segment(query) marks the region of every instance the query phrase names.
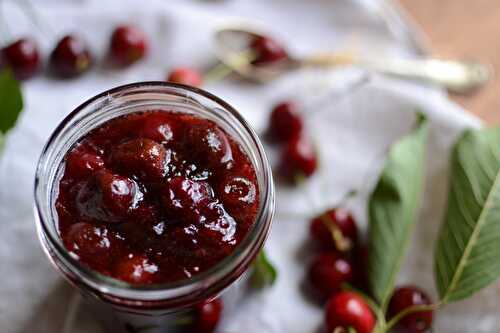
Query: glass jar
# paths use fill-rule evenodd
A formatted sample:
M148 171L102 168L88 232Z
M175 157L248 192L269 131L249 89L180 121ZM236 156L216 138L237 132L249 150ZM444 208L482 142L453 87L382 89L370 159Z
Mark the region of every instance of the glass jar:
M55 266L86 298L95 312L113 332L118 332L120 327L123 332L137 332L147 328L147 332L174 332L185 323L194 306L201 302L215 298L224 292L224 301L233 302L237 299L252 262L262 247L269 231L274 211L274 188L271 171L263 148L256 134L238 112L226 102L207 92L196 88L162 82L142 82L123 86L101 93L79 106L61 122L49 139L42 152L37 168L35 182L35 214L39 239L46 254ZM255 169L260 193L260 208L254 225L247 235L229 256L210 269L191 278L172 283L136 286L101 274L80 264L65 248L58 232L56 211L54 205L57 195L58 183L63 171L63 160L68 151L87 133L110 119L130 113L153 109L175 111L194 114L214 121L236 140L246 152ZM226 305L226 309L234 307Z

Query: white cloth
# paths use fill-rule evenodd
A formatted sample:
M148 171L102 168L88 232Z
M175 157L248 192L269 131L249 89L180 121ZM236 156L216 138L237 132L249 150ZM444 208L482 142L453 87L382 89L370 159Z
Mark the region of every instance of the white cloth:
M231 17L238 16L261 21L296 54L340 49L354 45L362 52L406 56L415 51L389 33L385 22L376 15L376 1L361 1L374 6L364 7L353 1L251 0L203 1L185 0L57 1L38 1L38 8L50 29L36 29L21 18L18 10L5 5L7 21L16 35L36 35L46 53L59 37L68 32L80 32L89 42L98 60L104 56L110 32L120 22L132 22L143 27L151 40L151 52L146 60L126 70L110 71L98 65L87 75L72 81L59 81L42 76L23 84L26 106L17 127L9 136L5 152L0 161L0 332L26 332L49 333L68 332L98 332L94 322L74 308L74 293L50 265L42 252L35 235L32 192L35 165L43 144L61 119L84 100L108 88L135 81L164 79L168 68L178 65L204 66L213 61L212 33L215 26ZM380 153L411 127L415 109L425 112L432 121L428 151L427 184L421 223L415 235L415 244L401 277L401 281L411 281L433 291L431 245L443 211L446 190L447 158L450 146L462 128L480 126L480 122L452 103L437 89L374 76L368 82L352 90L348 88L366 74L357 70L349 68L328 72L297 72L264 86L226 81L204 87L231 103L260 131L264 129L271 106L282 99L292 97L303 104L309 128L321 153L321 169L305 187L295 190L278 189L277 215L267 247L269 255L279 270L278 282L272 289L247 300L233 316L224 320L222 332L316 332L322 321L322 308L308 301L301 290L307 263L308 217L334 204L350 189L362 187L361 195L350 204L361 225L366 227L365 202L381 167ZM438 315L437 331L464 332L468 322L474 322L474 332L499 331L499 320L494 318L496 299L484 294L480 303L478 297L451 307ZM65 319L71 326L63 328ZM271 160L276 154L270 149Z

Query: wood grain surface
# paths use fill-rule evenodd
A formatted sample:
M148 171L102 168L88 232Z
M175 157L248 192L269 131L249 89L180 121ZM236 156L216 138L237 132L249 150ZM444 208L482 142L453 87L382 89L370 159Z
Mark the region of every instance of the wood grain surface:
M496 74L493 80L482 89L467 96L452 96L452 98L468 110L483 119L490 125L500 124L500 0L400 0L401 5L415 20L428 37L431 48L435 56L454 57L465 59L476 59L492 65Z

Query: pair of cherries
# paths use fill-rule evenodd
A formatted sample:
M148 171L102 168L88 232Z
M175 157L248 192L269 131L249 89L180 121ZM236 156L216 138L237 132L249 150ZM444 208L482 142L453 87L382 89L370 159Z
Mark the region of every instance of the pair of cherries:
M375 316L364 298L355 292L341 290L343 284L354 284L365 290L367 283L366 269L368 251L358 243L358 229L355 221L351 214L344 209L338 208L329 210L312 220L310 226L311 237L321 250L314 258L310 267L308 277L312 286L323 299L328 299L326 307L326 323L328 332L335 332L339 330L347 332L350 327L358 333L371 333L376 323ZM431 304L429 297L421 290L414 286L404 286L396 289L390 300L387 315L389 319L393 317L410 307L417 305L427 305ZM398 322L398 331L406 333L419 333L426 332L431 326L433 318L433 311L411 313L405 316Z
M57 44L50 54L49 63L50 70L55 76L63 78L70 78L78 76L87 71L92 65L94 60L90 49L84 39L77 35L71 34L63 37ZM135 62L144 57L148 49L148 41L146 35L137 27L130 25L124 25L116 27L112 34L110 44L109 55L112 62L120 66L127 66ZM17 79L24 80L31 78L40 70L41 64L41 57L36 42L29 38L22 38L8 45L1 50L1 59L0 64L11 69Z
M284 146L281 157L280 163L278 168L280 176L285 180L292 183L311 176L316 171L318 163L317 153L309 137L305 132L303 120L299 112L299 108L296 103L289 101L285 101L275 106L270 114L269 126L267 134L271 142L280 144Z

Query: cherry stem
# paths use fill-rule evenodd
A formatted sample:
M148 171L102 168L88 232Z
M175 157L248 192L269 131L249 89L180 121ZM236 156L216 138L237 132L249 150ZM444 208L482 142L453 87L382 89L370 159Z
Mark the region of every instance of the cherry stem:
M234 72L235 67L237 69L244 66L248 66L257 56L252 50L246 50L232 56L228 61L231 65L226 64L221 62L209 70L204 76L204 83L212 83L217 82L225 78Z
M347 327L347 329L343 327L337 327L331 332L334 333L357 333L357 331L351 326Z
M402 319L406 316L413 313L421 312L434 311L438 309L441 305L439 302L435 304L417 305L407 308L399 313L389 321L385 327L385 331L388 332Z
M4 147L5 141L5 136L0 130L0 153L1 153Z
M359 191L360 190L355 189L351 189L342 196L338 202L337 206L343 207L347 206L347 204L349 201L350 200L358 195Z
M218 64L209 70L204 76L203 82L207 83L213 83L221 80L230 75L233 71L230 67L223 63L218 63Z
M325 213L320 216L323 224L330 232L336 247L339 251L344 252L349 251L353 245L351 241L347 238L343 236L342 232L339 227L338 227L327 213Z

